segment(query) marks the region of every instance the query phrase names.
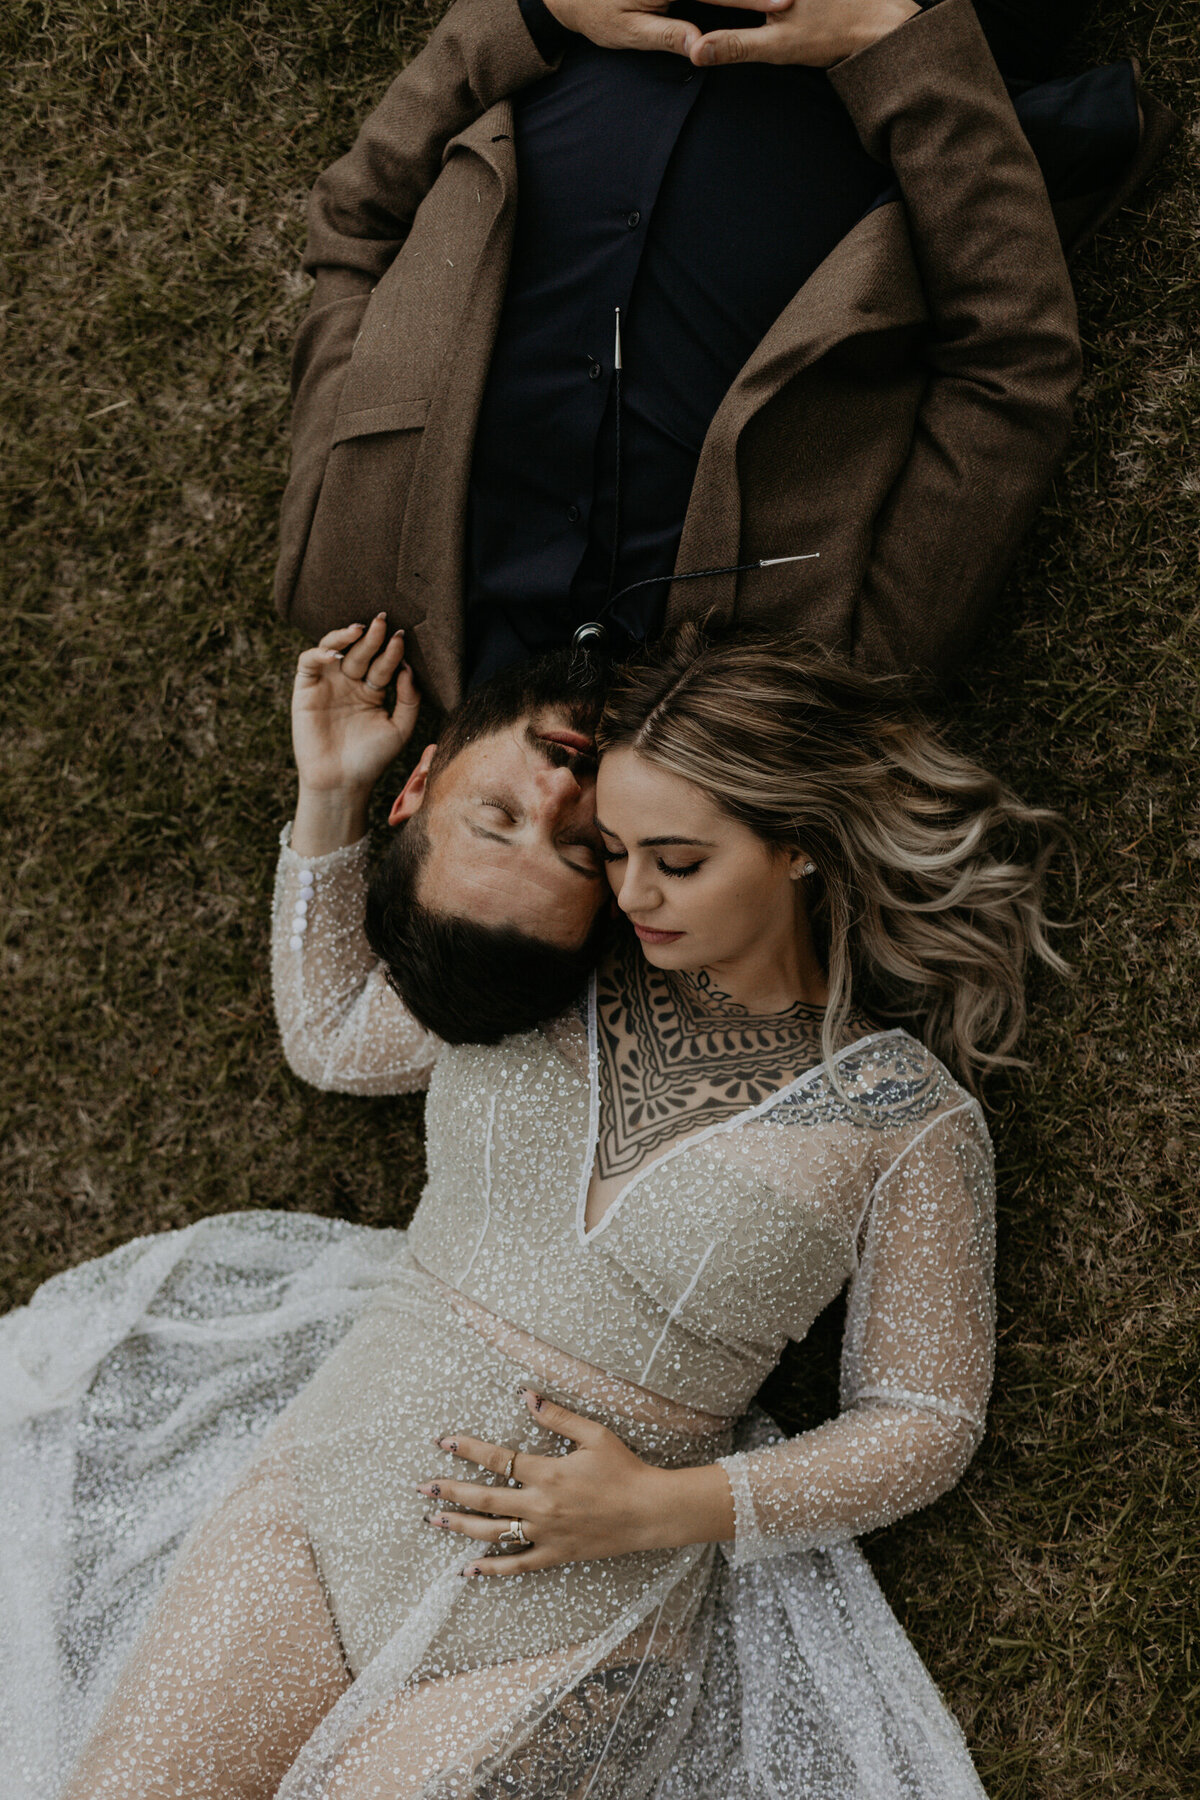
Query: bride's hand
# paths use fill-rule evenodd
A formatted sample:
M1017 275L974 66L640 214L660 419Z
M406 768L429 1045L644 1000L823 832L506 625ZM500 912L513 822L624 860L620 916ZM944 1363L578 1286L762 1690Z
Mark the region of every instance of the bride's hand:
M301 856L318 857L358 840L366 831L368 802L374 784L407 744L417 721L420 695L404 657L404 636L399 631L388 637L385 617L381 614L367 627L351 626L329 633L299 658L292 696L292 734L300 788L290 845ZM395 683L395 703L388 704L388 689Z
M385 615L379 615L366 629L353 625L327 634L299 658L292 699L293 748L301 786L313 792L369 791L408 742L416 723L420 697L410 669L404 662L404 634L399 631L388 637ZM389 707L386 692L395 681L395 704Z
M530 1548L511 1549L513 1537L507 1538L501 1555L490 1555L462 1570L465 1575L507 1576L570 1563L733 1536L733 1510L727 1478L719 1465L666 1471L643 1461L608 1429L530 1392L525 1400L540 1423L575 1446L568 1454L544 1456L518 1452L513 1460L512 1479L518 1486L494 1486L442 1479L419 1486L419 1494L472 1510L464 1512L436 1511L428 1515L431 1526L496 1546L517 1520ZM512 1454L508 1448L460 1433L439 1440L441 1449L502 1476Z

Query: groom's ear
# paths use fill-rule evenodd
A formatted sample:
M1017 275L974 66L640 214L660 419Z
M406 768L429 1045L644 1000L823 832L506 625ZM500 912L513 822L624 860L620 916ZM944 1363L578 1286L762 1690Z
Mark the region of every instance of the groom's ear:
M393 803L388 816L388 826L396 826L405 822L421 809L427 793L429 772L436 750L436 744L428 744L401 791Z

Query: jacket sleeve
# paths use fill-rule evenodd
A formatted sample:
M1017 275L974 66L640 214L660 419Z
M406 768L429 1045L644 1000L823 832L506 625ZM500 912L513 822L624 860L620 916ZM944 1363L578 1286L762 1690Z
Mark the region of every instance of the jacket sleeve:
M272 979L275 1010L286 1060L297 1077L322 1090L373 1096L424 1090L443 1045L438 1038L417 1023L388 984L385 971L370 949L364 930L367 839L319 858L302 858L290 849L290 825L284 832L274 891L272 935Z
M927 381L908 456L876 521L873 545L856 600L851 636L854 659L874 667L942 671L966 651L982 608L1000 586L1016 546L1032 518L1065 445L1081 363L1072 289L1047 191L968 0L943 0L829 73L869 153L891 166L905 204L912 245L928 306Z
M348 364L371 291L392 263L405 240L417 210L436 180L448 142L500 101L550 70L528 29L517 0L456 0L422 50L392 83L379 106L367 117L351 149L319 177L310 196L304 268L316 278L309 311L295 341L292 360L292 460L281 516L281 551L276 573L276 604L284 617L331 446L334 423Z
M860 1257L849 1291L841 1374L841 1410L835 1420L785 1441L721 1459L733 1491L736 1535L730 1558L738 1565L795 1550L824 1548L884 1525L931 1502L960 1479L982 1436L993 1363L993 1175L990 1143L975 1103L965 1100L934 1118L884 1170L867 1202L859 1232Z

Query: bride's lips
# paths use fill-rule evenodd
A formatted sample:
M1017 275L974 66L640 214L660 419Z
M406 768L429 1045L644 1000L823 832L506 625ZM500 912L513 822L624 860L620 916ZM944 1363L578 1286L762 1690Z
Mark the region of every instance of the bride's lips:
M537 730L537 736L542 740L560 745L575 752L593 752L595 748L593 739L584 733L565 729Z
M654 945L663 945L673 943L684 935L681 931L658 931L639 925L635 923L633 928L640 941Z

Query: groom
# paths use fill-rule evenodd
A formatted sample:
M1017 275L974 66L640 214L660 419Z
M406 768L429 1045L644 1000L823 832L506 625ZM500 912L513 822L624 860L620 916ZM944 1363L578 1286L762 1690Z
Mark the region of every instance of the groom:
M914 0L814 0L742 39L788 30L855 30L833 81L864 139L892 164L904 204L843 144L834 159L845 192L798 205L803 242L778 249L759 190L785 189L796 171L776 164L744 194L759 229L741 259L703 245L708 190L695 191L697 164L746 166L746 135L772 123L772 107L739 119L719 86L678 115L693 63L603 51L549 36L541 0L460 0L314 197L308 261L319 281L297 351L296 454L285 507L279 593L284 609L316 631L380 607L368 632L334 635L358 705L378 710L403 648L433 697L452 705L466 685L483 684L424 755L391 812L399 831L371 892L374 943L413 1010L444 1038L503 1034L576 978L604 892L592 825L587 701L562 704L567 664L535 662L598 612L618 645L688 614L796 627L863 662L928 670L952 663L1003 570L1062 443L1077 364L1070 293L1041 179L966 0L948 0L916 18ZM553 187L560 159L589 196L627 146L597 133L620 82L642 82L653 62L666 135L652 215L624 214L625 252L600 218L572 223L572 191ZM626 300L630 282L623 395L612 352L597 345L571 377L571 331L587 330L589 287ZM366 806L360 792L324 811L311 838L300 813L294 847L307 856L338 848L361 831ZM620 0L550 0L563 18L625 17ZM769 327L757 348L720 323L764 303ZM515 215L511 88L520 84L521 209ZM581 498L554 510L560 481L576 481ZM763 77L811 77L812 69L761 69ZM580 269L559 255L574 228ZM818 132L809 162L829 181ZM791 565L770 559L815 551L818 559ZM686 292L703 317L680 322ZM724 228L738 209L721 188Z

